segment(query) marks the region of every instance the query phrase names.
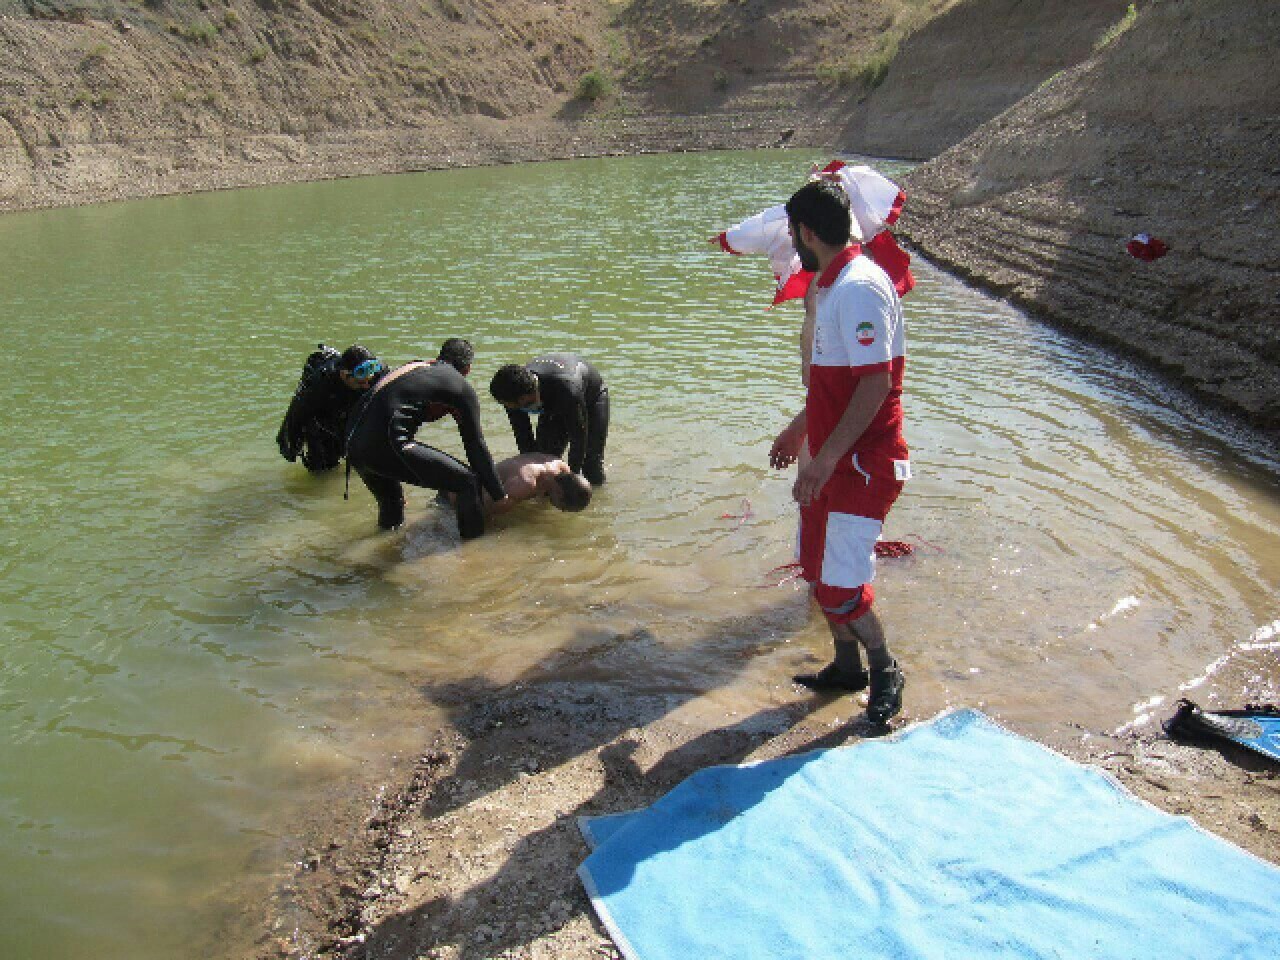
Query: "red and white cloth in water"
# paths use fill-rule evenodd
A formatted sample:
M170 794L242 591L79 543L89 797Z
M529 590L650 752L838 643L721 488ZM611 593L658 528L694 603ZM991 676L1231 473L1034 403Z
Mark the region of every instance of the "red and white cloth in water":
M816 584L815 597L829 619L842 623L860 616L870 607L875 569L875 547L888 512L911 474L908 449L903 434L902 387L905 364L905 326L900 299L886 273L852 246L840 254L817 279L815 330L806 407L809 450L816 456L848 407L862 376L888 371L891 389L870 424L840 462L818 498L802 507L798 555L806 579Z
M910 256L900 248L887 228L899 219L906 195L896 184L868 166L851 166L835 159L817 174L838 183L849 197L852 217L852 240L863 244L863 251L891 277L899 296L905 295L916 283L909 270ZM788 231L788 220L784 205L777 205L751 217L719 234L718 239L723 250L735 254L763 254L767 256L777 284L773 304L804 297L814 274L802 268Z

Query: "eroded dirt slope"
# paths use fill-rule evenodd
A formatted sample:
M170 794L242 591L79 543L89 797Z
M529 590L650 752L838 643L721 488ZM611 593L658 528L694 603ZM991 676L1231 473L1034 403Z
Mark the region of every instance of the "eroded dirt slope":
M54 11L56 19L0 16L0 202L13 207L78 202L257 182L414 167L416 150L447 158L452 134L461 149L486 135L486 124L535 113L565 93L592 64L603 10L596 3L578 2L407 0L230 0L151 0L146 4L97 4Z
M1033 91L1049 77L1086 59L1105 32L1124 16L1129 0L1093 0L1087 3L1064 4L1056 0L966 0L926 23L904 39L881 85L852 112L839 140L847 148L869 156L898 156L924 160L933 158Z
M834 146L845 114L858 98L831 78L836 66L861 56L906 17L923 21L951 0L415 0L0 0L0 209L57 205L279 181L606 153L766 146L787 143Z
M1167 0L1138 6L1132 26L1095 55L1063 72L909 177L911 197L903 227L912 242L943 264L1094 341L1111 344L1141 358L1267 433L1280 435L1280 253L1276 225L1280 215L1280 76L1275 66L1280 6L1209 0ZM1170 254L1150 264L1127 255L1124 242L1138 232L1148 232L1168 243ZM973 36L985 29L984 23L957 18ZM1077 6L1064 0L1056 5L1065 19Z

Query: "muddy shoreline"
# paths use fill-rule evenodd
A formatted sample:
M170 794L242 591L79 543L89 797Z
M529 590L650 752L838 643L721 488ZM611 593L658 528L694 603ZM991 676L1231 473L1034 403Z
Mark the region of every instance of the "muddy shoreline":
M0 197L0 213L336 179L568 159L684 152L785 147L822 148L835 141L835 121L799 117L791 110L705 115L621 113L578 117L542 116L514 123L477 117L430 120L415 126L291 133L229 132L207 137L182 135L126 142L94 142L69 146L47 145L30 148L30 164L47 172Z
M1257 39L1280 30L1280 8L1259 8L1258 20L1236 18L1223 4L1174 1L1145 7L1126 29L1089 58L1054 75L1025 97L910 174L901 233L940 266L1089 341L1121 350L1272 442L1280 438L1280 245L1276 234L1280 173L1274 162L1280 82L1271 66L1275 52ZM1168 253L1149 261L1130 254L1128 241L1143 234L1161 239Z
M557 958L561 960L620 957L591 908L574 870L588 852L575 822L579 815L621 811L651 803L697 769L856 743L872 735L856 701L815 699L783 682L755 714L722 726L696 723L665 699L618 684L584 683L563 677L500 691L456 689L457 720L424 745L406 781L386 792L370 816L347 836L310 849L280 886L257 957L370 958L457 960L487 958ZM1062 722L1047 744L1081 762L1098 765L1140 798L1169 813L1189 816L1204 828L1273 863L1280 863L1280 768L1235 745L1188 745L1168 740L1154 728L1119 734ZM909 713L897 726L929 719Z

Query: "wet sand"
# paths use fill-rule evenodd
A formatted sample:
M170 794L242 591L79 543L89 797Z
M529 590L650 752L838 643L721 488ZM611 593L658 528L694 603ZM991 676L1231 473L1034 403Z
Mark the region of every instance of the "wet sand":
M647 693L641 680L645 659L620 649L603 653L616 679L605 682L598 667L571 666L543 679L508 685L460 684L439 698L451 707L452 719L423 749L398 785L386 791L370 816L341 838L318 836L272 904L274 929L261 942L259 957L428 958L536 958L582 960L620 956L595 916L575 871L588 852L575 822L579 815L622 811L651 803L686 777L704 766L764 759L819 748L854 745L874 733L863 720L860 700L814 698L788 682L789 672L815 661L806 651L788 651L783 663L770 663L777 681L753 700L753 711L727 717L712 692L697 696ZM1064 722L1043 742L1080 762L1093 764L1113 775L1132 793L1169 813L1189 816L1204 828L1273 863L1280 863L1280 766L1233 744L1188 745L1168 740L1154 724L1120 734ZM1236 698L1275 680L1224 676L1196 692L1202 704L1233 690ZM909 684L906 710L894 729L929 718L912 712Z

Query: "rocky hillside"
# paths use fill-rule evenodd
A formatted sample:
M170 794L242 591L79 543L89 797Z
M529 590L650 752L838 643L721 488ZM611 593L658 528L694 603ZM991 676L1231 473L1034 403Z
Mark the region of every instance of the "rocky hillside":
M1280 242L1280 72L1275 69L1276 38L1280 36L1280 5L1226 0L1167 0L1136 4L1135 15L1120 22L1115 37L912 174L905 232L928 255L1062 325L1140 357L1263 430L1280 435ZM951 37L979 42L990 32L984 9L1020 6L1000 0L972 0L947 17ZM1171 252L1148 263L1126 254L1126 239L1144 231L1163 239ZM1039 5L1066 22L1079 14L1074 0L1052 0Z
M1055 71L1077 62L1124 7L1116 0L1095 0L1061 26L1058 7L1043 0L978 1L989 30L978 47L951 23L955 0L359 0L0 0L0 210L293 180L590 154L776 145L786 143L893 156L930 157L1023 96Z
M0 203L24 206L413 167L426 155L442 164L449 162L453 122L483 138L488 123L537 113L575 85L594 63L603 9L573 0L554 5L528 0L312 0L155 0L123 4L108 0L29 0L28 9L0 18Z
M254 183L593 153L775 144L785 137L826 143L828 118L796 110L836 41L840 58L870 47L902 11L916 15L945 7L947 0L792 0L471 0L0 0L0 210Z

